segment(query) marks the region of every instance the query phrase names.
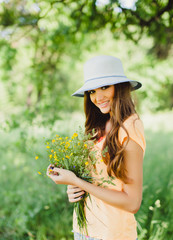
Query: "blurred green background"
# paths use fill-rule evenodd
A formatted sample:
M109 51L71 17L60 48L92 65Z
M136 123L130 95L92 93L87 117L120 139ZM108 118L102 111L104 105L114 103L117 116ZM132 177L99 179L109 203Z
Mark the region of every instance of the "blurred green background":
M0 157L0 239L15 240L73 240L72 227L72 205L67 202L66 187L53 184L44 174L39 175L38 171L44 172L48 164L45 148L45 139L57 134L70 137L79 126L84 126L83 99L71 97L71 94L83 84L83 63L91 57L103 54L116 56L122 60L126 75L130 78L142 82L143 87L133 94L137 109L144 123L147 146L144 162L144 176L143 199L141 207L136 216L138 223L138 240L173 240L173 210L172 206L173 190L173 149L173 115L172 111L173 105L173 4L171 0L131 0L127 1L105 0L76 1L66 0L0 0ZM37 154L39 159L35 160Z

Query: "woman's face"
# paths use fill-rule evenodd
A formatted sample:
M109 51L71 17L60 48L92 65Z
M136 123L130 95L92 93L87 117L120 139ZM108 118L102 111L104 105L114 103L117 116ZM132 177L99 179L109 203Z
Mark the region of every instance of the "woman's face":
M114 93L114 85L109 85L111 86L104 86L96 89L90 90L88 91L90 96L91 101L98 107L103 114L110 113L111 109L112 101L113 103Z

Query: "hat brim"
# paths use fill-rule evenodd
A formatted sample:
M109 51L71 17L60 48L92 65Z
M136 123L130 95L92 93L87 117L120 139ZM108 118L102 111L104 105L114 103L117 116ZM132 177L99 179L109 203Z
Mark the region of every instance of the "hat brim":
M118 78L112 77L107 77L105 78L99 79L99 84L98 82L98 78L94 80L86 82L85 83L83 86L74 93L73 92L72 96L80 97L84 97L84 92L87 91L99 88L104 86L113 85L126 82L130 82L131 86L132 86L132 90L136 90L140 88L143 85L140 82L128 79L127 77L122 77Z

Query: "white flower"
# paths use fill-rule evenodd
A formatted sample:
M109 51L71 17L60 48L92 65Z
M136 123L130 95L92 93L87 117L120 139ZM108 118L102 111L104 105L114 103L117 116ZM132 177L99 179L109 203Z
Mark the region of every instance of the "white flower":
M157 201L156 199L155 206L158 208L162 207L161 206L159 198Z
M149 210L153 211L155 209L151 206L149 206Z

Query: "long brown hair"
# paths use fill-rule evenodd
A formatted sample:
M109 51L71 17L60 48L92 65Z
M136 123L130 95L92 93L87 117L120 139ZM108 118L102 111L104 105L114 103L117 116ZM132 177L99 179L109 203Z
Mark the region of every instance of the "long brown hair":
M124 155L124 150L126 145L124 146L121 145L118 139L118 133L120 126L126 131L127 135L127 143L129 140L129 135L123 124L126 119L133 114L136 113L134 104L131 97L131 86L129 82L125 82L127 83L122 83L114 85L115 91L113 102L111 108L111 114L104 114L91 102L90 97L88 92L85 92L84 97L84 111L86 116L85 127L85 134L92 133L93 128L97 134L94 136L97 140L105 134L105 127L106 123L109 119L112 127L110 131L107 135L103 145L103 150L107 145L108 149L108 152L105 157L102 158L107 166L107 172L109 176L113 175L127 183L129 180L127 176L127 172L125 168Z

